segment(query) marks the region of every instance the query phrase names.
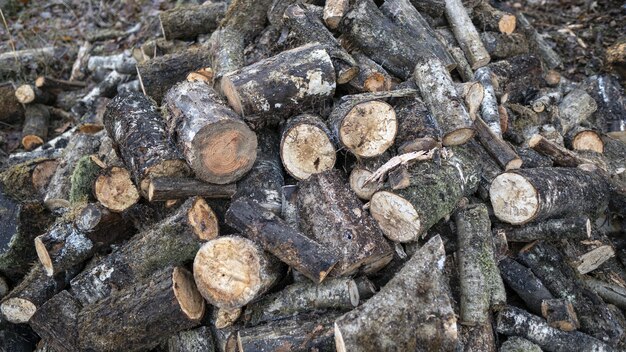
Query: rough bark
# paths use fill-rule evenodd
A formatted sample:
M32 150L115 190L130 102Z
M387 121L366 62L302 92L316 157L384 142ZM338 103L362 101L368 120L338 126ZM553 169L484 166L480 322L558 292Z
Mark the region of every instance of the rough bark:
M626 308L626 288L616 284L607 282L589 277L585 277L584 280L588 287L596 292L603 300L609 304L612 304L622 309Z
M194 284L192 274L183 268L169 266L156 272L144 281L140 282L134 282L132 286L113 295L97 303L86 306L78 315L79 345L81 350L115 351L124 350L133 351L151 349L159 344L161 336L166 336L179 331L191 328L199 324L205 310L205 303Z
M159 17L162 33L166 40L181 39L194 39L201 34L209 33L216 29L220 21L226 12L227 4L220 2L208 3L200 5L190 5L177 7L160 13Z
M358 52L352 52L351 54L355 60L359 68L359 73L347 84L359 93L387 91L391 89L393 83L393 79L389 73L381 66L362 53Z
M86 68L93 73L103 70L113 71L119 74L130 74L134 73L137 61L130 51L125 51L118 54L103 56L96 56L94 55L88 56Z
M25 111L25 119L22 130L22 136L21 143L24 147L25 150L29 151L43 144L48 132L48 124L50 117L48 110L45 106L37 104L31 104L26 106Z
M229 27L214 31L209 41L210 47L212 67L214 72L214 78L216 81L226 74L245 66L244 53L244 39L243 35L238 29Z
M594 162L589 159L584 158L556 143L546 138L540 134L535 134L528 142L529 147L540 153L549 157L553 162L555 166L574 167L585 164L594 164Z
M422 150L426 151L441 145L441 129L435 117L431 114L422 100L418 97L401 99L394 105L398 126L398 132L395 139L395 144L396 148L400 154Z
M75 227L91 239L97 247L101 247L111 242L111 238L124 239L130 238L134 231L134 226L130 218L129 214L123 214L112 212L101 204L97 203L92 203L85 206L76 216L74 223Z
M35 86L27 84L18 87L15 91L15 96L18 101L23 104L38 104L51 105L55 101L55 96L46 91L42 90Z
M4 321L0 323L0 346L4 351L19 352L31 352L35 350L37 342L40 338L27 325L21 324L11 324Z
M499 261L498 266L503 280L524 302L530 311L538 315L542 313L542 301L555 298L550 292L531 270L511 258L505 258Z
M445 0L445 13L454 34L472 69L477 69L488 64L491 59L480 38L478 33L461 1L459 0Z
M472 9L472 18L476 23L478 28L480 28L482 32L489 31L496 31L502 34L507 35L518 34L514 32L516 28L516 17L513 15L504 11L499 10L490 5L489 1L480 1L479 4Z
M75 352L79 351L78 346L77 321L79 311L83 308L80 304L69 292L64 290L55 295L39 308L31 318L29 324L38 335L46 342L48 346L59 352Z
M418 240L432 226L452 212L461 198L474 193L478 186L481 176L481 166L475 162L469 150L454 147L453 155L442 159L438 162L426 161L414 165L408 170L410 174L410 186L404 189L392 190L386 188L374 194L370 203L370 212L388 238L397 242L409 242Z
M378 191L383 186L375 182L366 183L369 178L385 163L389 160L390 154L387 152L377 157L360 159L357 164L353 167L348 179L348 182L353 192L361 199L370 200L374 193Z
M507 339L500 347L500 352L540 352L543 350L539 346L526 339L520 337L512 336Z
M481 32L480 37L482 42L490 56L494 59L504 59L515 56L529 53L529 45L525 36L518 33L514 33L509 35L495 32Z
M214 352L216 348L210 328L206 326L201 326L194 329L179 332L171 336L167 341L167 352L192 352L196 351L209 352Z
M475 71L475 79L483 85L484 89L483 99L480 108L480 116L494 134L498 137L502 138L502 132L501 121L498 107L498 101L494 89L494 79L493 74L488 66Z
M323 13L323 19L327 27L331 29L337 29L339 25L341 20L350 7L349 0L329 0L325 2Z
M598 106L597 117L603 117L603 119L598 119L597 124L601 130L605 130L609 134L624 141L626 126L626 102L624 96L623 89L616 77L609 75L600 75L590 77L587 86L587 91L594 99Z
M299 183L298 200L298 207L301 229L309 236L321 244L336 252L340 259L331 272L331 276L343 276L361 272L366 274L376 272L389 263L392 258L392 248L385 239L383 233L377 226L373 218L361 209L362 204L355 194L349 189L337 171L333 170L314 175Z
M225 184L235 182L246 174L252 167L256 158L257 140L256 136L234 111L223 105L224 103L215 91L206 82L191 82L185 81L177 84L168 91L163 100L163 104L168 114L168 127L170 134L176 134L179 147L197 177L204 181L219 184Z
M220 25L221 28L235 28L241 31L244 36L244 43L247 43L262 31L266 24L268 10L272 3L272 0L235 0L230 3L226 13Z
M133 183L130 172L122 167L113 166L102 170L101 174L95 180L93 189L97 200L104 206L110 210L116 212L121 212L129 208L138 202L140 197L136 187Z
M358 308L342 316L335 321L335 344L338 351L410 351L453 350L457 343L456 317L451 306L443 270L445 259L443 244L440 237L436 236L419 249L387 285L382 288L380 292ZM393 326L393 329L380 329L385 326Z
M22 104L18 101L15 95L15 86L11 83L8 82L0 84L0 121L9 123L16 122L20 120L24 117L24 108Z
M105 78L96 85L85 95L76 101L72 107L70 112L79 118L78 125L80 131L86 133L94 133L103 129L102 114L98 112L98 106L102 104L103 98L112 98L116 95L118 85L124 82L128 79L128 75L121 74L116 71L111 71Z
M566 299L547 299L542 302L541 310L542 315L547 321L549 326L564 331L570 331L577 330L580 326L575 312L571 302Z
M509 242L531 242L542 239L550 241L554 241L562 239L569 240L586 240L591 238L591 222L589 218L585 216L574 216L576 217L550 219L539 222L527 224L521 227L510 226L506 225L495 225L493 231L502 233Z
M191 197L198 196L209 199L216 198L230 199L236 193L237 189L236 184L217 185L203 182L192 178L157 177L150 180L148 191L148 201L164 201L172 199L185 199Z
M524 101L526 92L529 88L535 87L539 85L542 71L541 62L538 58L532 55L526 54L512 57L505 60L496 61L491 63L487 66L493 75L492 80L498 84L493 86L497 97L508 96L508 102L515 103L521 103Z
M568 133L564 135L564 141L566 146L570 149L576 151L592 151L598 153L604 153L604 142L600 133L592 129L579 126L574 126Z

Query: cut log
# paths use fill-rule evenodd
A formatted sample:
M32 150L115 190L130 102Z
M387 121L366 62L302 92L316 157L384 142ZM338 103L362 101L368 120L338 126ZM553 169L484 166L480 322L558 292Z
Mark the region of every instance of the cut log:
M210 318L212 323L216 328L221 329L232 326L234 324L235 324L241 315L242 311L242 308L229 309L219 308L214 308Z
M282 129L280 148L280 154L283 165L288 173L298 180L306 179L313 174L322 172L334 168L336 157L335 142L330 131L320 117L312 114L303 114L288 120L288 121Z
M231 309L241 307L268 291L281 278L281 265L276 259L267 254L253 242L245 238L237 236L224 236L209 241L202 246L196 255L193 266L194 278L200 293L211 304L220 308Z
M542 314L542 301L549 300L554 298L550 292L538 278L533 273L530 269L524 266L513 259L509 258L505 258L499 261L498 266L503 280L524 302L531 312L538 314Z
M436 119L428 110L425 104L418 97L401 99L394 105L398 126L398 132L395 139L395 146L400 154L418 151L427 151L436 147L441 146L441 129Z
M53 46L47 46L38 48L17 50L7 50L0 55L0 81L6 81L12 79L21 79L30 78L34 79L37 73L45 71L57 72L61 72L67 63L72 61L76 52L74 47L62 46L55 47Z
M561 58L559 56L536 30L524 15L520 11L516 15L517 23L522 31L530 41L533 51L537 52L546 65L548 69L554 69L563 65Z
M85 82L74 80L69 80L57 79L52 77L46 76L39 76L35 81L35 87L47 92L56 93L61 91L78 90L85 88L87 86Z
M69 196L69 201L71 205L75 205L79 203L83 203L90 200L93 200L93 189L96 178L98 177L101 171L101 166L94 162L91 156L86 155L79 159L71 175L71 184Z
M515 170L504 173L494 179L489 192L491 201L496 217L502 221L515 225L519 225L534 221L544 220L550 218L595 213L605 208L608 202L608 185L600 174L572 168L537 168Z
M575 312L572 303L565 299L547 299L542 302L541 309L542 315L547 321L548 325L563 331L570 331L577 330L580 326Z
M553 160L554 165L566 167L574 167L585 164L595 164L590 160L582 157L556 143L547 139L539 134L535 134L528 142L529 147L540 153L549 157Z
M201 326L194 329L179 332L171 336L167 341L167 352L191 352L195 351L214 352L216 348L210 328L206 326Z
M226 223L260 245L262 248L307 277L317 283L322 282L340 258L336 253L291 227L279 217L256 202L245 198L241 198L231 203L225 217Z
M374 193L378 191L382 186L381 184L374 182L367 182L378 169L389 160L390 155L387 152L378 157L364 159L360 159L358 165L354 166L349 176L348 182L351 189L360 199L370 200Z
M69 292L64 290L54 296L41 306L30 319L29 324L33 329L48 345L56 351L63 352L79 352L78 345L77 321L79 312L82 308L80 304Z
M493 232L498 232L503 234L509 242L531 242L542 239L550 241L565 240L588 240L591 236L591 222L589 218L585 216L575 216L577 217L549 219L544 221L529 224L519 227L500 225L494 226Z
M37 104L31 104L25 107L25 119L22 131L22 137L21 142L27 152L43 144L48 132L48 125L50 117L49 111L45 106Z
M515 56L529 53L529 45L525 36L518 33L514 33L509 35L493 32L481 32L480 37L482 42L490 56L494 59L504 59Z
M452 83L451 77L439 61L435 60L418 59L414 74L414 79L428 108L434 116L442 130L442 142L444 146L450 146L463 144L474 136L473 122L461 99L458 95Z
M393 79L389 73L381 66L362 53L358 52L352 52L351 54L355 60L359 68L359 72L347 85L361 93L368 92L376 92L387 91L391 89L393 81Z
M589 83L587 87L587 91L594 99L599 107L595 117L603 116L603 121L598 121L598 127L602 130L606 129L607 134L617 139L626 140L626 102L624 98L624 92L619 80L615 76L609 75L598 75L589 78Z
M488 64L491 59L480 38L478 33L461 1L462 0L445 0L445 11L446 17L451 26L452 30L472 69L477 69Z
M435 236L416 252L413 256L381 291L361 306L335 320L335 344L338 351L380 351L387 350L410 351L453 350L458 340L455 315L451 305L447 286L443 274L445 259L443 244L439 236ZM381 326L394 326L394 329L381 329Z
M474 127L477 134L477 138L486 150L503 170L517 169L521 167L523 163L522 159L520 158L512 147L500 137L498 137L486 122L478 116L474 121Z
M36 264L19 284L3 299L0 305L0 310L5 319L11 323L18 324L27 323L36 311L49 299L64 288L66 282L61 278L54 278L47 276L42 267Z
M459 335L459 350L465 352L498 352L494 331L492 326L493 324L490 314L489 316L489 321L485 323L476 326L458 325Z
M100 302L85 307L78 315L79 345L81 350L112 351L150 349L158 345L161 337L199 325L205 311L205 304L196 287L191 273L181 267L170 267L158 271L142 282L136 282L130 287L115 294Z
M177 84L168 91L163 100L164 106L168 114L168 122L170 134L175 131L180 149L197 177L204 181L219 184L227 184L238 180L246 174L252 167L256 158L257 140L256 136L241 119L238 115L225 106L215 91L206 82L189 82L185 81Z
M6 351L19 352L31 352L36 350L37 341L39 340L39 336L34 333L30 327L24 324L12 324L5 321L0 322L0 347Z
M119 247L112 253L98 261L91 267L77 275L71 282L71 291L81 304L86 305L97 302L108 296L114 291L127 288L161 268L170 265L177 265L185 263L193 259L202 242L217 237L217 224L211 210L203 199L195 197L188 200L179 207L173 214L159 222L147 228Z
M127 166L135 183L142 192L146 194L150 177L169 176L183 176L188 173L188 167L168 137L166 131L164 122L155 105L146 97L139 93L131 93L124 96L118 96L109 103L104 118L104 123L109 135L114 142L118 154Z
M482 118L492 132L498 137L502 138L502 131L498 103L494 89L494 79L493 74L488 66L475 71L475 79L483 85L484 89L484 93L480 111L481 118Z
M217 28L226 11L227 3L215 2L217 3L208 3L200 5L190 5L177 7L160 13L159 17L162 33L166 40L181 39L195 39L198 35L203 34L210 33Z
M593 290L606 302L614 305L622 309L626 306L626 288L616 284L603 281L599 280L589 277L584 277L585 282L589 288Z
M543 90L538 93L538 98L532 101L531 105L533 110L538 113L542 112L546 110L551 111L562 99L562 92L559 90L549 90L543 91Z
M214 73L214 79L217 81L226 74L245 66L244 53L244 39L243 35L238 29L230 27L216 30L212 34L209 42L212 60L211 60Z
M24 114L24 107L17 99L15 95L15 88L13 84L8 82L0 84L0 121L4 122L9 123L17 122L23 118Z
M572 150L579 151L591 151L599 153L604 153L604 142L600 134L594 130L580 126L574 126L564 137L565 145Z
M392 249L373 219L362 208L362 203L343 181L338 171L334 170L314 175L299 183L298 200L298 207L301 229L309 236L323 245L334 251L340 256L340 260L331 272L331 276L344 276L361 272L366 274L378 271L390 262L393 256Z
M349 9L349 0L329 0L325 2L323 14L324 21L328 28L333 29L337 29L339 25L341 20L345 14Z
M370 203L370 212L388 238L397 242L409 242L418 240L432 226L452 212L461 198L474 193L478 186L480 179L480 166L474 160L469 151L455 148L452 156L441 160L441 165L431 161L422 162L414 165L408 170L410 174L410 186L404 189L392 190L386 188L374 194Z
M597 102L588 94L584 90L576 89L565 96L559 105L559 119L561 126L561 132L564 136L575 126L588 119L597 109Z
M18 87L15 91L15 95L18 101L23 104L39 104L50 105L55 102L55 96L46 91L44 91L32 85L26 84Z
M269 124L274 124L284 118L306 109L334 95L336 85L334 69L331 58L324 48L316 43L281 52L277 55L225 75L221 81L221 89L226 96L231 107L249 123L256 128Z
M136 187L132 182L130 173L124 168L113 166L103 170L94 183L94 192L97 199L100 203L110 210L116 212L121 212L129 208L138 202L140 197Z
M611 245L603 245L595 248L583 254L578 257L574 264L577 271L581 274L586 274L597 269L608 260L615 256L615 251Z
M527 339L515 336L511 336L502 344L499 351L502 352L542 352L542 349L537 345Z
M198 196L209 199L217 198L229 199L236 193L237 189L236 184L217 185L207 183L191 178L156 177L150 180L148 191L148 201L164 201L174 199L184 199L195 196Z
M489 1L482 0L484 1L479 1L477 6L473 7L472 15L472 19L477 23L477 27L483 31L496 31L502 34L508 35L512 35L516 28L516 17L513 15L504 11L499 10L490 5Z
M129 218L128 214L122 214L113 212L108 209L99 203L91 203L82 208L74 220L74 225L78 231L82 232L92 240L96 247L102 247L111 242L111 238L122 239L130 238L134 231L134 227Z
M541 62L537 57L527 54L512 57L505 60L496 61L491 63L487 66L493 75L492 78L494 83L494 89L497 97L502 97L508 93L508 101L512 103L523 103L527 89L541 85L539 81L542 73Z
M318 285L308 282L296 283L291 285L276 293L264 297L260 300L249 304L246 308L244 316L244 321L247 326L255 326L265 322L270 322L307 312L318 310L340 310L347 311L352 309L358 305L359 301L359 293L355 281L349 278L336 278L334 279L329 279Z
M272 0L235 0L230 3L226 13L220 25L221 28L234 28L240 30L244 36L244 43L247 44L262 31L266 24L268 10L272 3Z
M184 80L188 73L206 67L210 67L211 58L210 51L205 48L190 48L186 50L162 56L137 64L137 73L143 92L151 97L158 103L169 89L178 82Z

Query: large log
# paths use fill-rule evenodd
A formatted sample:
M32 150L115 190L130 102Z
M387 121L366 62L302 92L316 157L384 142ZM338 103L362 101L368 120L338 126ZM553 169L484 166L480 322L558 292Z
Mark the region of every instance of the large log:
M163 104L166 111L170 134L176 134L179 147L197 177L207 182L219 184L231 183L243 177L252 167L256 158L257 140L256 136L234 111L225 106L218 94L205 82L191 82L185 81L177 84L168 91L163 100Z
M29 324L38 335L51 347L56 351L63 352L78 352L78 339L77 326L78 314L82 308L80 304L68 291L64 290L55 295L39 308L31 318Z
M456 319L451 303L443 272L445 257L443 243L439 236L435 236L415 253L412 257L394 277L380 292L359 307L337 319L335 323L335 342L337 351L410 351L453 350L457 343L457 334ZM385 326L393 326L393 329L380 329Z
M165 176L182 176L189 172L187 165L181 158L178 152L167 135L164 122L155 105L146 97L139 93L130 93L124 96L118 96L108 104L104 118L104 123L108 133L115 144L117 153L129 169L135 183L142 192L146 192L150 177Z
M315 240L337 253L341 257L339 261L331 272L331 276L340 276L354 274L358 272L367 273L372 273L379 270L390 262L392 258L392 249L372 217L362 209L362 203L350 189L336 170L313 175L306 180L300 181L298 195L298 209L301 229Z
M86 307L78 314L79 344L81 350L115 351L124 350L132 351L149 349L158 346L161 337L198 325L205 312L205 304L196 287L191 273L181 267L173 267L169 266L158 271L142 282L136 282L128 288L120 291L104 300Z
M178 39L194 39L201 34L209 33L216 29L220 21L226 12L227 4L218 2L219 3L208 3L200 5L194 5L182 6L159 13L160 24L163 35L167 40Z

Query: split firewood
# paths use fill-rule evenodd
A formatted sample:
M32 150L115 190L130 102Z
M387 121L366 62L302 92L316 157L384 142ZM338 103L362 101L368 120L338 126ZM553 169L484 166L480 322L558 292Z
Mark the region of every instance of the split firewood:
M298 209L301 228L305 234L337 253L340 259L331 272L331 276L343 276L361 272L366 274L378 271L390 262L393 256L392 248L384 237L383 233L370 215L361 209L362 204L355 194L350 190L336 170L313 175L307 179L299 182L298 201Z
M15 91L15 95L18 101L23 104L39 104L50 105L54 102L55 98L52 94L47 91L42 90L35 86L27 84L18 87Z
M613 348L600 340L586 334L578 332L567 332L556 329L548 325L546 321L521 309L512 306L508 306L499 312L496 325L499 333L509 336L519 336L527 339L541 347L544 351L563 352L567 352L573 349L591 351L614 351Z
M381 66L362 53L354 51L351 54L359 68L358 73L348 84L348 85L359 93L372 92L378 92L391 90L393 79L389 73Z
M509 242L531 242L542 239L550 241L554 241L562 239L573 240L586 240L591 238L591 222L589 218L585 216L577 216L569 218L558 218L527 224L520 227L504 225L500 225L494 226L493 231L502 233Z
M64 290L55 295L39 308L31 318L28 323L38 335L51 347L56 351L69 352L79 351L78 346L78 339L77 326L78 314L82 307L80 304L68 291Z
M531 43L531 48L541 56L541 58L549 69L553 69L562 66L562 60L559 56L536 30L524 15L520 12L516 14L517 22L521 30L527 37Z
M503 280L524 302L530 311L538 315L542 313L542 301L549 300L554 298L550 292L538 278L533 273L530 269L519 263L515 260L511 258L505 258L499 261L498 266Z
M202 296L210 303L216 307L230 309L241 307L268 291L273 285L277 283L282 273L281 266L277 259L263 251L263 249L250 240L239 236L221 236L204 244L197 253L193 265L194 279Z
M542 352L542 350L539 346L524 338L516 336L512 336L507 338L507 339L501 346L499 350L501 352Z
M44 106L39 104L28 104L25 109L25 119L22 131L22 137L21 142L25 149L25 150L29 151L43 144L48 134L48 127L50 116L48 109Z
M122 290L99 302L85 307L78 315L78 327L79 345L81 350L90 349L104 351L112 351L124 349L135 350L152 348L159 344L161 336L170 334L190 328L198 325L205 312L205 304L194 283L192 274L182 267L173 267L169 266L154 273L144 281L135 283L127 289Z
M403 189L391 190L386 188L374 194L370 203L370 212L388 239L399 242L408 242L417 240L431 227L454 210L459 200L464 196L472 194L476 191L481 177L480 166L473 161L473 157L466 149L454 148L451 156L444 158L439 162L427 161L416 164L409 168L410 180L410 186Z
M422 151L412 152L395 156L387 161L373 172L370 177L365 180L365 184L377 182L380 183L384 180L386 173L391 173L392 170L399 166L407 165L409 162L418 161L423 161L432 159L435 152L435 150L433 149L428 151Z
M201 326L194 329L179 332L169 337L167 341L167 352L188 352L193 351L214 352L216 348L210 328L206 326Z
M450 304L447 285L443 276L443 270L445 259L443 244L439 236L435 236L416 252L413 256L381 291L362 305L335 320L335 344L338 351L356 351L411 350L428 351L434 349L451 350L456 346L458 337L455 314ZM403 324L395 324L393 331L379 328L402 320ZM409 292L422 292L418 296Z
M559 329L563 331L570 331L577 330L580 326L575 312L571 302L566 299L545 299L542 303L541 307L542 315L547 321L547 322L551 327Z
M326 248L321 244L309 238L296 229L292 228L280 218L254 201L241 198L232 202L225 216L226 223L257 243L265 250L274 255L279 259L307 277L317 283L322 282L341 257L337 254L335 250Z
M435 31L435 35L438 39L446 48L448 52L453 59L456 66L456 71L460 76L463 82L468 82L474 80L474 73L463 51L456 40L452 31L447 28L437 28Z
M295 283L278 292L265 297L248 305L243 318L247 326L255 326L261 323L275 321L306 312L321 310L331 310L347 311L352 309L358 305L359 301L359 293L358 288L354 280L349 278L336 278L329 279L318 285L310 282Z
M472 19L477 23L477 27L484 31L497 31L506 35L512 35L516 28L517 21L515 16L509 13L497 9L490 5L489 1L481 0L483 1L478 1L477 5L472 8Z
M495 178L489 191L492 205L496 216L499 220L515 225L519 225L534 221L538 221L556 217L565 217L580 214L593 214L607 207L608 184L601 174L570 168L547 168L523 169L508 171Z
M570 149L576 151L593 151L599 153L604 153L604 142L600 133L592 129L579 126L574 126L568 133L564 135L564 141L566 146Z
M159 18L162 32L166 40L181 39L193 39L201 34L210 33L218 27L219 22L223 17L226 11L227 5L226 3L215 2L217 3L207 3L200 5L190 5L178 7L170 10L164 11L159 14Z
M332 169L335 164L336 156L335 141L330 131L322 119L316 115L310 114L303 114L289 119L282 128L280 148L280 154L283 166L290 175L298 180L306 179L313 174L322 172Z
M256 128L270 124L275 124L283 118L319 103L333 95L336 87L334 68L331 58L323 46L316 44L311 44L285 51L277 55L225 75L221 81L221 89L227 98L231 107L249 123Z
M480 38L478 33L461 1L459 0L445 0L445 11L446 17L451 25L452 30L472 69L477 69L488 64L491 59Z
M185 81L177 84L169 90L163 99L163 104L168 115L169 135L176 134L179 147L197 177L204 181L219 184L225 184L235 182L246 174L252 167L256 158L257 140L256 136L234 111L223 105L224 103L213 89L205 82L189 82Z
M18 121L22 119L24 115L24 107L17 99L15 93L16 88L11 82L7 82L5 83L0 83L0 121L8 123L12 123Z
M596 101L588 94L582 90L574 90L565 96L559 105L559 119L561 126L561 133L564 135L568 133L573 127L588 119L597 109Z
M139 280L152 274L156 269L169 265L179 265L191 260L195 255L202 242L217 237L217 220L213 212L203 199L196 197L188 200L179 207L173 214L136 235L107 256L96 262L94 266L78 274L71 282L71 292L84 306L101 300L115 291L128 287Z
M173 176L185 176L188 172L188 167L168 137L166 131L165 124L155 105L146 97L138 93L131 93L125 96L118 96L109 103L104 118L104 124L109 135L116 145L117 153L129 168L134 182L143 193L147 192L150 177Z
M198 196L209 199L214 198L220 198L229 199L236 193L237 189L236 184L219 185L207 183L191 178L156 177L151 179L148 189L148 201L164 201L174 199L185 199L191 197Z
M110 210L116 212L121 212L129 208L138 202L140 197L139 193L132 180L130 172L123 167L113 166L102 170L99 176L95 179L93 191L97 200L104 206Z

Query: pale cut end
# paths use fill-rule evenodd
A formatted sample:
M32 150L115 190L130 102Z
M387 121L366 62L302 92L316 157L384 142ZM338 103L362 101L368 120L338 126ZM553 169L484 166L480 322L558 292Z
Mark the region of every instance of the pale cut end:
M476 70L482 67L487 65L490 61L491 59L488 53L485 50L485 55L481 56L475 58L475 60L473 64L471 64L471 68L474 70Z
M143 195L147 196L150 183L152 178L161 177L183 177L189 175L189 169L187 164L184 160L176 159L169 159L152 166L143 173L146 175L141 181L140 184L140 189Z
M508 14L504 14L499 21L498 25L499 29L500 32L509 35L513 33L515 31L516 27L516 18L514 15Z
M286 131L282 139L281 148L281 158L286 171L292 176L298 180L302 180L306 179L312 175L332 169L336 160L336 149L326 133L316 126L309 124L301 123Z
M475 130L471 128L462 128L451 132L445 135L442 140L442 144L445 146L453 146L465 144L468 141L474 136Z
M105 207L112 211L120 212L126 210L137 202L140 196L130 177L130 174L125 168L113 167L108 174L99 176L96 180L94 189L97 200Z
M336 29L339 25L342 18L347 11L349 6L349 0L327 0L324 7L323 14L323 19L327 26L331 29Z
M370 212L387 238L395 242L408 242L417 240L421 231L421 223L418 213L412 204L404 198L391 192L382 191L374 194L370 202Z
M42 138L38 136L34 135L27 135L23 137L21 142L25 149L25 150L29 151L43 144L44 142Z
M240 316L242 312L242 308L228 309L216 308L217 312L215 314L215 319L214 324L217 329L222 329L232 325Z
M532 103L532 110L535 112L540 113L544 111L546 107L543 101L536 101Z
M533 185L522 176L515 173L503 173L495 178L492 183L489 191L491 203L497 218L505 222L516 225L523 224L533 220L539 208L539 197L537 191Z
M591 237L592 229L591 223L590 219L587 219L586 222L586 237L589 238Z
M388 149L394 142L397 131L397 123L395 111L392 106L385 102L379 101L369 101L358 104L351 109L343 120L339 129L339 136L343 144L354 154L361 157L372 157L380 155Z
M46 80L44 76L40 76L36 78L35 82L35 86L39 88L43 87L45 83Z
M172 277L174 294L184 314L191 320L198 321L204 316L205 308L205 301L199 293L191 273L184 268L176 267L173 271Z
M350 300L350 302L354 307L358 306L360 299L360 297L358 287L354 280L350 280L348 283L348 288Z
M346 348L341 331L338 324L335 321L334 326L334 336L336 351L339 352L346 352Z
M81 133L90 134L94 134L100 132L103 128L104 130L104 125L100 124L90 123L84 123L78 127L78 129Z
M349 183L350 187L357 196L361 199L366 200L370 200L375 192L379 190L379 184L376 182L371 182L366 185L365 182L373 174L371 171L357 167L352 170L349 177Z
M71 204L68 200L57 198L53 199L45 199L44 203L47 208L51 210L55 210L63 208L69 208Z
M546 83L550 86L555 86L559 84L561 77L561 76L557 71L553 70L549 70L545 75L545 79Z
M20 324L27 323L37 310L37 308L31 301L21 298L9 298L2 303L0 307L2 314L6 319L8 321L15 324Z
M257 135L249 129L246 124L240 121L228 120L221 123L208 126L197 133L192 143L194 147L195 157L191 165L197 177L209 183L224 184L235 182L245 175L253 166L256 159L257 147Z
M35 92L32 86L28 85L22 85L16 89L15 94L16 97L19 102L23 104L27 104L33 102L35 98Z
M216 307L230 309L242 307L251 301L257 294L261 288L260 255L258 247L250 240L240 237L219 237L204 244L197 253L193 265L194 278L200 293L207 301Z
M359 68L355 66L337 72L337 78L336 83L339 84L343 84L347 83L355 77L359 72Z
M593 151L599 153L603 153L604 149L604 144L600 136L597 132L593 131L584 131L577 134L573 139L572 146L574 150L588 150Z
M244 113L242 105L240 96L230 79L228 75L221 77L220 83L220 87L222 92L226 97L231 108L241 116L244 116Z
M195 235L200 239L206 241L216 238L218 236L219 228L217 217L215 213L202 197L197 197L194 201L192 206L188 213L188 221L192 228Z
M473 119L476 115L484 98L484 87L481 83L477 82L471 82L467 88L467 90L463 96L468 108L469 112Z
M378 72L375 72L365 79L364 83L364 87L365 91L370 92L377 92L389 90L389 88L384 75Z
M52 261L46 247L43 243L40 235L34 239L36 252L40 262L42 265L45 271L48 276L53 276L54 273Z
M520 169L523 163L523 160L520 158L515 158L507 163L505 166L505 170Z
M528 143L529 147L532 148L533 148L539 144L544 138L544 137L539 134L536 134L532 136Z

